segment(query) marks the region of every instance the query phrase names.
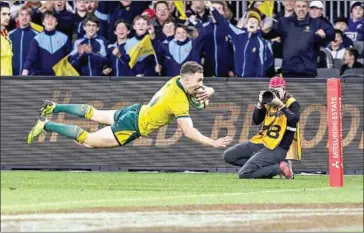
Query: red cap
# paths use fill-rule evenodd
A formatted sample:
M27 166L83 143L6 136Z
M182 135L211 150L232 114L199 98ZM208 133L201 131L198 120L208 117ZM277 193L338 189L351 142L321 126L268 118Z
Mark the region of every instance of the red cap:
M150 20L154 17L155 13L156 12L152 9L147 9L141 14L143 15L147 15L149 20Z
M281 77L275 77L271 78L271 79L269 83L269 87L272 88L286 87L286 81Z

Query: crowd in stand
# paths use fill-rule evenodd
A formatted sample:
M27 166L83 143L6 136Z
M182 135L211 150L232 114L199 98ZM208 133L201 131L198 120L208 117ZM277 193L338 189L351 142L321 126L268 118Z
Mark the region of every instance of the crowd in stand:
M173 76L178 75L182 64L188 61L194 61L203 64L206 77L269 77L280 73L285 77L317 77L318 60L320 49L326 51L332 58L342 60L341 75L347 69L364 67L359 61L363 54L364 25L363 10L364 5L362 1L352 1L350 5L350 18L339 17L332 23L323 16L324 4L320 1L294 1L282 0L283 10L276 13L272 19L258 10L263 1L254 1L242 19L236 21L230 5L225 1L186 1L185 20L172 1L81 1L1 1L1 75L36 75L51 76L56 75L52 67L66 57L80 75L93 77L104 76ZM148 34L150 35L156 55L146 55L138 58L137 63L131 69L129 64L130 58L129 51ZM282 58L282 65L277 69L276 59Z

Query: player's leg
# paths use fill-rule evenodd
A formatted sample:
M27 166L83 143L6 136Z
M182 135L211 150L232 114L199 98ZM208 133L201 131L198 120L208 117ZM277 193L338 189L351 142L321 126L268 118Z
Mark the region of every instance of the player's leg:
M45 131L54 132L71 139L84 146L87 148L108 148L115 147L120 145L115 138L110 126L104 128L95 132L90 133L83 129L77 126L73 125L68 125L55 123L48 120L44 117L40 117L31 131L28 136L28 144L30 144L40 135Z
M120 145L116 139L110 126L107 126L95 132L91 133L88 134L85 140L81 145L87 148L111 148L120 146Z
M242 167L251 157L254 154L263 148L263 145L259 144L254 144L249 141L248 141L233 146L229 148L224 152L223 156L225 161L228 163L233 165Z
M50 121L44 117L39 117L36 121L35 125L29 133L28 136L27 140L28 144L30 144L40 135L45 131L54 132L59 133L59 134L74 140L81 144L83 143L88 135L87 131L77 126L72 125L68 125L55 123Z
M85 104L61 104L55 103L51 101L45 100L40 110L40 116L47 116L52 114L53 113L66 113L95 121L102 124L108 125L112 125L114 122L114 115L116 111L117 110L98 110L96 109L92 106Z
M101 124L107 125L111 125L114 124L114 117L117 110L100 110L94 109L94 112L91 117L90 120L97 122Z
M288 163L284 162L287 152L287 151L280 147L275 148L277 149L271 150L265 148L261 150L257 153L252 156L239 171L239 178L248 179L254 179L260 178L262 179L267 178L271 178L281 173L287 173L287 164ZM291 174L285 174L289 176Z

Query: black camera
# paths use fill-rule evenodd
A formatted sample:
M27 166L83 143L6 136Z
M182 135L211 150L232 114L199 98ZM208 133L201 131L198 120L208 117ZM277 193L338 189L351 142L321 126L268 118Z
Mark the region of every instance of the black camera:
M268 104L274 99L274 95L278 97L279 99L279 92L276 90L272 89L270 90L264 91L262 95L262 104Z

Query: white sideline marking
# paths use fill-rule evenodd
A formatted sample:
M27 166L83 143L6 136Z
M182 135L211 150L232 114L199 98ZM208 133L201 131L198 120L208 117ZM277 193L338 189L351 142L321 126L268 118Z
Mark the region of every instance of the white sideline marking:
M212 194L200 195L196 194L190 195L184 195L160 197L153 197L127 198L115 199L93 200L70 201L58 202L36 203L31 204L19 205L7 205L2 203L1 207L2 209L25 208L29 207L48 206L56 206L74 204L80 204L99 203L112 202L135 201L145 201L162 200L166 200L182 198L184 199L189 198L194 198L198 197L205 198L205 197L240 196L257 193L272 193L295 192L300 192L304 190L301 188L299 189L284 189L276 190L256 191L240 193L234 193ZM304 191L315 191L328 190L333 188L327 187L320 188L306 189Z
M119 213L115 212L87 213L67 213L15 215L5 215L1 217L1 229L5 231L84 231L107 230L127 228L166 227L198 227L203 229L203 227L221 227L225 226L236 227L253 226L256 224L262 224L258 221L264 221L265 225L270 222L285 221L292 221L299 220L303 217L320 216L358 216L363 215L363 208L309 209L311 208L299 209L286 209L255 210L215 211L197 211L175 212L162 211L146 212L131 212ZM321 230L326 229L323 226ZM345 227L344 223L341 227Z

